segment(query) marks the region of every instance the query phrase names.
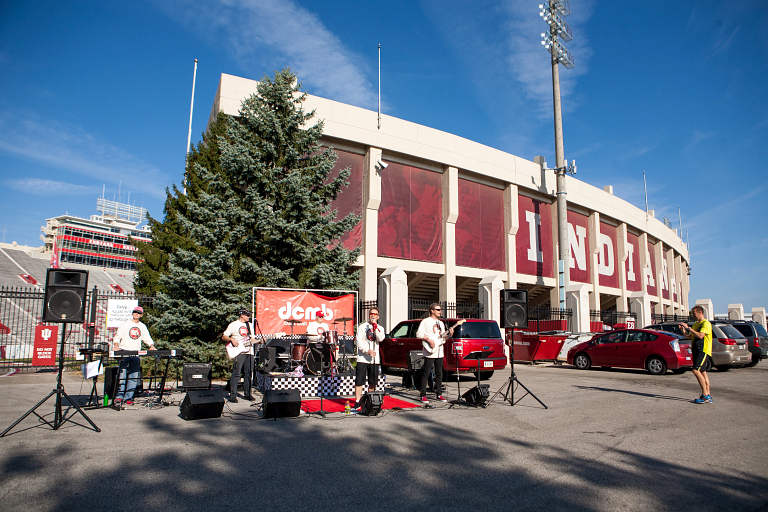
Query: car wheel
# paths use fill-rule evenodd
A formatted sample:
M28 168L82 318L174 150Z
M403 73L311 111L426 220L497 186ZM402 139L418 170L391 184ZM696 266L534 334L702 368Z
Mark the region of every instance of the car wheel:
M666 362L661 358L657 356L652 356L654 357L649 358L646 364L646 368L651 374L656 375L662 375L666 373L667 367Z
M715 368L719 371L721 372L725 372L731 369L731 366L729 365L722 365L714 367Z
M590 369L592 363L588 355L584 353L578 353L574 358L574 364L578 369L582 370L586 370Z
M746 366L749 367L753 367L757 365L760 359L757 356L756 358L753 354L752 361Z
M479 372L479 379L482 380L487 380L491 378L494 373L493 369L492 371L483 371ZM477 377L477 372L473 372L475 376L476 379Z

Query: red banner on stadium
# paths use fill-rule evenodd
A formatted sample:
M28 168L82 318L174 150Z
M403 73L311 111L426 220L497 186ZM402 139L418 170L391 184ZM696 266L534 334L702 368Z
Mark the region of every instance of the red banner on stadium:
M300 321L293 325L293 334L306 334L307 324L317 318L317 312L322 310L325 316L322 321L333 327L333 321L342 318L354 318L354 295L350 294L337 297L326 297L312 292L298 291L258 290L256 294L255 317L263 334L267 335L279 332L291 333L291 324L285 322L290 319ZM354 329L354 319L346 322L348 332L352 333ZM338 324L339 330L343 330L343 324Z
M58 326L51 326L39 325L35 327L34 349L32 361L32 366L55 366L56 352L58 333Z

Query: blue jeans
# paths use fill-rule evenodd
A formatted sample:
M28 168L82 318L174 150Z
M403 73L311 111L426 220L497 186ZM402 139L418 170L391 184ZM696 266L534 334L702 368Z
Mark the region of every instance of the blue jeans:
M133 398L139 375L140 367L140 357L134 356L136 357L128 357L122 360L119 365L119 373L120 385L115 399L126 400Z

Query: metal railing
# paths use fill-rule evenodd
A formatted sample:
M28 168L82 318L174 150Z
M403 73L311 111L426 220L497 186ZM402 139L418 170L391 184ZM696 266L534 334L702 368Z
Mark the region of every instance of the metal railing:
M0 374L10 371L20 371L27 372L53 369L56 366L32 366L35 337L35 328L40 325L58 325L61 329L63 324L47 323L42 321L44 310L45 292L33 287L0 287ZM136 299L142 307L149 309L153 307L154 297L147 297L128 293L104 292L94 287L91 291L87 292L85 304L85 322L64 324L66 329L64 350L65 366L77 366L83 363L84 359L79 353L79 349L94 344L111 342L117 328L106 328L107 303L111 299ZM58 358L59 347L57 342L56 354ZM93 322L93 329L88 328Z
M465 302L439 302L442 310L441 318L483 318L483 308L481 303ZM429 307L434 301L419 299L408 299L409 309L409 319L419 319L429 317Z
M566 309L537 306L528 308L528 323L527 332L538 332L561 331L572 332L572 320L573 314L572 309Z
M695 320L694 316L685 315L656 313L652 311L651 316L651 321L653 324L669 322L685 322Z
M590 332L602 332L619 329L643 327L637 324L637 317L636 313L622 312L614 310L590 310Z

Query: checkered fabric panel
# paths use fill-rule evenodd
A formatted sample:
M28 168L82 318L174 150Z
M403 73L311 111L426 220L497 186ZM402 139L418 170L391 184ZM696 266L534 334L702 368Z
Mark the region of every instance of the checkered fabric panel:
M256 373L258 389L262 392L269 390L277 390L298 389L302 397L331 396L354 396L354 376L316 376L310 375L302 377L278 376ZM386 378L385 374L380 374L378 379L376 391L384 391Z

